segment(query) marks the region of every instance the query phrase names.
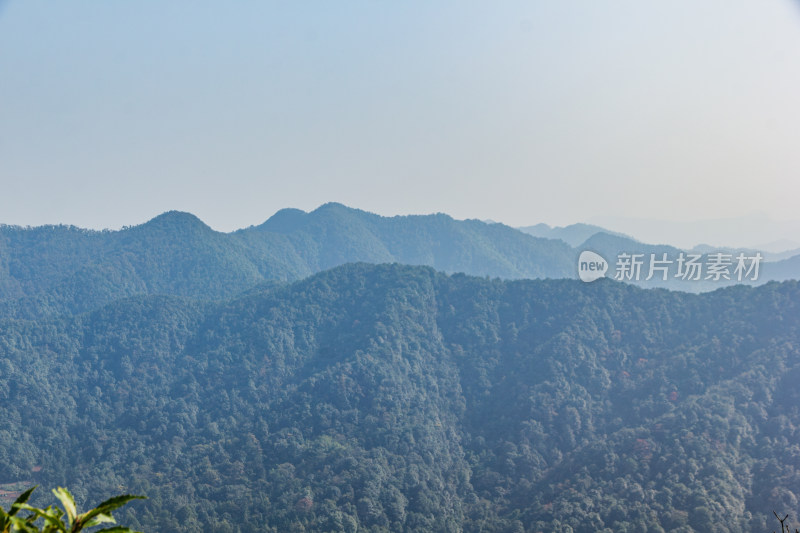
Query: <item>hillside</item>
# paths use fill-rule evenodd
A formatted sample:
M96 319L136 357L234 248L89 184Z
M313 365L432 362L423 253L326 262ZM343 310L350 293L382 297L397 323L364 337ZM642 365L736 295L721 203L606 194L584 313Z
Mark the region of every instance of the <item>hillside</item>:
M281 210L262 225L230 233L218 233L189 213L167 212L142 225L115 231L90 231L68 226L49 226L34 228L0 226L0 316L36 317L86 312L124 297L161 294L209 300L227 299L263 281L293 281L332 267L351 262L424 264L443 271L507 278L562 277L573 270L573 249L559 241L533 238L504 225L489 225L475 220L457 221L446 215L383 217L337 204L327 204L310 213L294 210Z
M763 532L772 529L772 508L799 515L800 465L795 458L800 417L796 384L800 375L800 286L797 282L725 289L702 295L646 290L605 280L587 285L573 280L505 281L441 274L424 267L356 264L340 267L288 285L274 285L225 302L202 304L174 296L140 297L119 301L85 315L34 321L7 319L0 322L0 485L30 478L45 485L68 484L81 500L123 490L146 493L152 499L135 505L126 521L147 531L679 531Z
M331 202L309 213L294 209L282 209L261 225L227 233L216 232L192 214L169 211L143 224L118 231L91 231L69 226L20 227L0 225L0 317L34 318L88 312L119 299L140 295L167 295L212 301L226 300L263 283L293 281L350 262L393 263L429 266L443 272L514 279L577 278L577 258L582 250L598 251L609 263L608 277L614 277L619 253L642 254L641 278L624 281L648 288L661 287L689 292L709 291L737 283L737 279L688 281L678 279L677 257L681 250L669 246L645 244L618 234L593 231L600 228L581 224L549 229L543 233L555 237L558 229L571 244L587 234L592 236L574 247L558 238L537 238L502 224L469 220L457 221L444 214L384 217ZM762 263L756 284L800 278L798 257ZM665 252L672 262L667 280L647 279L651 254L660 259ZM701 261L707 262L713 249L709 247Z

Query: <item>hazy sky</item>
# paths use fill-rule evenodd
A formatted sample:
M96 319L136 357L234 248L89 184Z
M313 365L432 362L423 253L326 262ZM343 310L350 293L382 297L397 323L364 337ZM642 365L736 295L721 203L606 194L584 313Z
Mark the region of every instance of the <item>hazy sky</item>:
M214 228L225 231L260 223L281 207L312 208L331 200L386 215L445 211L457 218L489 218L513 225L564 224L605 216L689 220L765 213L776 219L800 219L800 6L791 0L623 0L330 2L80 1L13 0L0 4L0 222L26 225L61 222L96 228L138 224L167 209L192 211Z

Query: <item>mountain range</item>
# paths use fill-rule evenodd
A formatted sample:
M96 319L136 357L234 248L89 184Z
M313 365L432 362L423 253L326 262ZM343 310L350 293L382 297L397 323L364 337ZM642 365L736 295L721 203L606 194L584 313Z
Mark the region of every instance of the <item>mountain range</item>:
M535 225L516 228L523 232L538 237L552 239L559 239L574 247L579 247L594 235L600 233L605 233L617 237L633 240L633 238L625 234L611 231L596 225L581 223L577 223L562 227L552 227L544 223L540 223Z
M230 233L216 232L192 214L169 211L141 225L114 231L92 231L69 226L47 226L31 228L0 226L0 315L34 318L43 316L87 312L126 296L164 294L213 301L232 297L260 283L297 280L349 262L394 263L431 266L439 271L511 279L536 278L577 278L577 255L586 248L602 254L611 265L609 276L614 276L614 259L622 252L643 254L642 280L629 280L647 288L659 286L692 292L717 289L737 280L686 282L675 278L674 264L666 281L645 280L651 254L669 253L674 260L680 249L644 244L623 235L604 232L598 227L579 225L548 230L540 226L525 229L543 236L536 237L502 224L492 224L474 220L455 220L444 214L417 216L384 217L332 203L308 213L294 209L281 210L262 224ZM763 264L757 283L797 278L800 256Z

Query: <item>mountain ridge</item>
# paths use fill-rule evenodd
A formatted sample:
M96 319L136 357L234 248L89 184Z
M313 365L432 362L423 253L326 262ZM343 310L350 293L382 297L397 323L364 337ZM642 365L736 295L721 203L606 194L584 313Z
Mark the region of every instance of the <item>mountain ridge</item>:
M558 241L537 240L506 226L489 226L476 221L457 221L443 214L408 217L383 217L330 202L307 214L295 209L279 211L264 223L227 234L214 231L194 215L177 211L167 212L139 225L116 231L93 232L59 225L39 228L0 227L0 312L37 317L37 308L44 313L73 313L87 311L117 298L141 294L171 294L203 299L227 298L260 282L296 280L332 267L351 262L427 264L444 271L508 277L555 277L570 267L572 250Z
M596 232L575 248L561 240L532 236L500 223L488 224L474 219L456 220L444 213L387 217L329 202L308 213L295 209L280 210L260 225L225 233L215 231L191 213L170 210L142 224L115 231L84 230L72 226L0 227L0 315L36 318L44 315L83 313L115 300L139 294L169 294L204 300L223 300L261 283L297 280L349 262L424 264L441 271L507 279L542 278L576 278L578 253L587 248L599 253L614 267L614 259L620 252L644 254L642 279L628 281L649 287L662 287L686 291L707 291L737 280L686 282L677 279L677 248L641 243L625 236ZM763 265L758 283L795 278L800 274L795 257ZM673 264L667 280L646 280L651 252L660 258L663 253L670 253ZM581 232L594 231L592 226L575 225Z

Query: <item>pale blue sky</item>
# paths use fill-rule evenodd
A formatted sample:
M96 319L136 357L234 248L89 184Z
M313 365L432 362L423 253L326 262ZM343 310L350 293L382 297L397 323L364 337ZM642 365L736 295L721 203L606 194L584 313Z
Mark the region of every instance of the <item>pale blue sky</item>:
M800 8L790 0L750 0L435 2L344 2L70 1L12 0L0 5L0 223L22 224L65 223L96 228L138 224L169 208L193 212L214 228L225 231L260 223L281 207L313 208L330 200L387 215L444 211L458 218L489 218L513 225L564 224L603 216L684 220L727 217L760 212L778 219L795 219L800 191Z

